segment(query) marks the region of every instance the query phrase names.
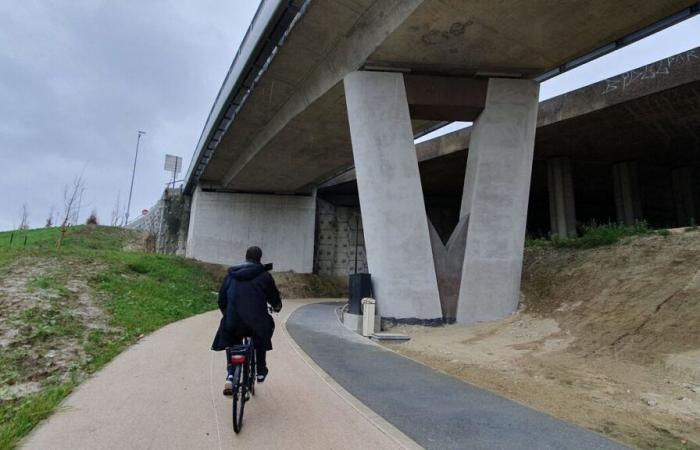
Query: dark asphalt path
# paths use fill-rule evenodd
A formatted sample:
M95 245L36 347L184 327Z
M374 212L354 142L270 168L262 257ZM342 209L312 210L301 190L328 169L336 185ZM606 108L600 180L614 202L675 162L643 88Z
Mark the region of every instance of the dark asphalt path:
M288 319L287 328L292 337L312 359L344 388L375 412L425 448L436 449L621 449L626 448L597 434L567 423L433 370L372 343L343 327L337 319L335 310L339 305L325 303L302 306Z

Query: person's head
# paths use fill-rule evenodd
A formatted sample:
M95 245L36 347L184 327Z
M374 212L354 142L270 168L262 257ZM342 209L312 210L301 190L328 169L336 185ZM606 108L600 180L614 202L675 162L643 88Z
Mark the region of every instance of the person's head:
M254 262L257 263L261 263L262 251L259 247L255 246L252 246L247 249L245 259L246 257L246 261Z

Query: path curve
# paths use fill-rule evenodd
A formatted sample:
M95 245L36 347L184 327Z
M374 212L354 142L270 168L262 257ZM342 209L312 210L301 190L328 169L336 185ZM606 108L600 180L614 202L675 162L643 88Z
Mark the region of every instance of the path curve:
M268 362L271 372L265 383L257 387L254 399L246 405L243 431L235 436L231 426L231 401L221 395L225 373L225 361L223 355L208 350L220 316L218 311L203 314L170 325L150 335L128 350L83 384L63 402L58 411L36 429L22 444L25 449L219 449L227 448L344 449L389 449L416 446L410 440L377 417L341 389L303 354L289 336L283 324L293 311L307 302L288 301L277 320L278 324Z
M598 434L565 422L459 380L393 352L343 327L336 315L337 303L319 303L298 308L291 316L287 324L287 329L298 345L348 392L427 449L437 449L572 450L623 450L627 448Z

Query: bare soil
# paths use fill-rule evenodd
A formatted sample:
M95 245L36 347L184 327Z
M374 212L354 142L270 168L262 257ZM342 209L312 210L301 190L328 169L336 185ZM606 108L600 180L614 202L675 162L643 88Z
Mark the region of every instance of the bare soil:
M86 335L85 330L111 331L101 300L88 284L88 279L101 269L100 264L80 265L80 270L74 270L69 259L30 257L19 258L5 270L0 281L0 359L0 400L22 397L39 391L45 383L65 380L77 374L72 371L75 366L89 358L84 350Z
M471 325L454 325L435 328L400 326L391 330L410 334L411 340L403 344L387 344L390 348L466 381L500 393L512 399L640 448L700 449L700 232L690 231L666 236L649 236L630 238L612 246L586 250L543 248L528 248L525 255L521 307L518 313L501 321Z

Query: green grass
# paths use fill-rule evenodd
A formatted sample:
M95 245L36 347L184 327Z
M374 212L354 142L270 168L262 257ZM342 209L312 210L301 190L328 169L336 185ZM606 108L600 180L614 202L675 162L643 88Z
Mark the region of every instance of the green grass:
M0 409L0 449L13 448L19 440L31 431L37 423L49 416L63 399L69 394L74 387L74 383L69 382L46 386L41 392L18 399L5 402Z
M131 231L117 228L80 226L69 229L60 251L55 246L60 231L56 228L15 232L10 245L11 232L0 232L0 276L11 276L8 272L14 264L31 266L37 261L49 261L52 273L32 277L27 282L27 291L32 295L44 295L51 305L27 307L13 317L0 317L19 331L19 337L0 353L0 390L9 386L30 381L42 381L42 388L39 392L18 398L0 401L0 449L14 448L19 440L53 411L63 398L87 375L99 369L140 337L169 323L216 308L216 297L211 293L217 290L220 280L202 265L179 257L121 250L136 235ZM67 282L81 276L99 298L99 304L106 313L109 325L108 329L90 329L71 310L78 294L66 288ZM84 355L60 373L48 367L42 372L36 372L36 356L67 341L77 343Z
M548 246L546 247L585 249L615 244L621 239L625 237L640 235L645 235L654 233L665 236L671 233L666 230L653 231L646 223L642 221L633 226L628 226L616 223L600 224L592 223L583 227L581 236L573 238L562 238L557 236L553 236L549 239L527 239L525 245L527 247Z

